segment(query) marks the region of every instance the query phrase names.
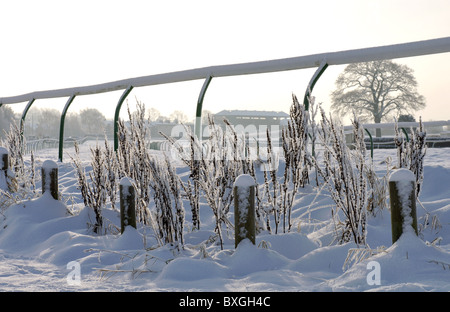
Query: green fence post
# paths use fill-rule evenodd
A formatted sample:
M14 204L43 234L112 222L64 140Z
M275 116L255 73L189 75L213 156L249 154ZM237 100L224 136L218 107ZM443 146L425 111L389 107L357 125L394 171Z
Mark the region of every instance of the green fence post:
M308 111L309 109L310 97L313 89L316 83L326 69L327 69L328 65L325 59L321 61L321 63L312 77L309 83L306 91L304 96L304 100L303 103L305 107L305 110Z
M0 189L5 190L3 191L8 191L11 193L15 193L18 189L18 184L14 173L10 170L9 169L9 153L8 149L5 148L0 146Z
M405 134L406 140L408 143L409 141L409 136L406 129L403 127L401 128L404 134Z
M131 226L136 228L136 224L135 201L135 190L129 178L125 177L121 179L119 187L120 197L120 205L121 227L121 235L125 230L126 226Z
M72 95L68 100L62 112L60 121L59 140L59 152L58 161L61 162L63 161L63 155L64 135L64 127L66 114L69 107L75 98L75 95Z
M120 98L116 107L114 119L114 151L117 151L118 149L118 123L120 110L123 103L126 98L132 90L133 88L133 86L129 86L123 93Z
M371 159L372 158L373 160L373 138L371 134L368 130L368 129L365 128L365 130L364 128L365 132L369 135L370 141Z
M242 174L236 178L233 189L234 201L235 234L235 249L241 241L245 239L249 239L255 245L256 231L255 208L255 190L256 184L254 178L247 174Z
M196 117L194 133L197 137L197 138L200 142L202 139L202 109L204 97L211 81L212 80L212 76L208 76L205 81L202 87L197 103L196 113Z
M25 123L26 116L29 110L33 103L34 103L35 99L34 98L30 100L29 101L26 106L22 114L20 121L20 130L19 128L21 139L21 144L23 144L24 126L24 121Z
M48 191L49 191L54 200L59 200L58 179L58 166L54 161L50 160L45 160L42 166L41 172L42 178L42 194L43 194Z
M405 231L414 231L416 235L418 234L417 223L415 190L416 186L416 181L413 172L405 168L401 168L393 171L389 177L389 186L390 200L391 216L392 238L392 242L395 243Z

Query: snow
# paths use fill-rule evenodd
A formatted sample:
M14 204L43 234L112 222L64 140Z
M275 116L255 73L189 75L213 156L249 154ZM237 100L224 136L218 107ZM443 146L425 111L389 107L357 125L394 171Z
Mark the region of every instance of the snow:
M127 178L129 177L125 177L121 179L120 184L120 185L124 186L128 186L128 187L132 186L132 182L131 179Z
M255 181L253 177L247 174L242 174L237 177L234 184L235 187L250 187L255 185Z
M411 215L412 211L411 206L411 201L410 197L414 190L414 183L409 180L400 180L396 182L397 184L397 189L399 194L399 198L401 202L401 214L403 218L403 222L402 227L404 233L408 231L413 231L412 225L413 223L413 219Z
M389 182L393 182L396 184L396 188L398 192L401 208L401 215L403 219L402 230L403 233L408 232L413 232L413 218L411 214L412 212L410 198L414 193L415 177L412 171L404 168L393 170L389 177Z
M7 172L4 171L6 170L0 170L0 190L8 190L8 186L7 182L6 177Z
M55 161L49 160L45 160L42 165L42 168L47 169L57 169L58 167L57 163Z
M375 287L368 285L365 279L368 271L366 266L369 261L366 261L355 266L333 281L332 285L335 290L350 291L364 291L362 290L375 291L449 291L449 283L450 279L448 269L450 254L448 248L446 250L428 245L419 238L413 232L408 232L401 236L398 241L384 252L372 257L371 260L379 262L380 268L380 285ZM446 268L442 267L446 264Z
M378 212L376 216L368 218L367 242L374 253L352 263L348 252L353 251L361 254L368 249L358 249L354 242L341 245L333 243L331 209L333 202L323 187L310 186L300 189L292 211L293 226L290 233L269 234L265 232L257 234L255 245L245 239L235 249L233 235L224 235L223 251L214 239L214 215L203 200L201 207L201 230L195 231L185 226L185 245L183 250L169 244L157 248L152 230L141 226L136 229L128 226L122 235L117 233L95 234L86 225L96 219L93 210L84 205L77 186L75 171L71 163L58 163L61 201L54 200L48 191L38 198L28 199L2 209L0 219L0 291L233 291L429 291L450 291L450 187L450 171L449 148L428 149L425 159L424 180L417 211L418 217L422 218L428 213L440 221L441 229L425 228L418 237L412 232L406 232L392 245L389 208ZM378 175L386 174L386 164L382 162L389 156L395 159L396 150L374 150L374 162ZM102 210L105 220L120 226L119 212L108 207ZM36 155L38 168L44 160L57 158L57 150L45 150ZM190 171L174 160L178 172L182 178L187 178ZM80 146L88 167L90 159L87 142ZM250 179L244 178L237 184L249 185ZM190 222L190 211L186 208L186 223Z
M0 190L7 190L8 186L7 185L6 178L4 174L1 174L4 172L0 172Z
M133 184L131 179L127 177L123 177L120 181L120 186L122 186L122 195L125 197L132 195L128 192L130 192L130 188L134 185ZM132 193L132 190L131 191Z
M394 171L390 174L389 179L390 182L405 181L415 181L415 177L412 171L409 170L404 168L399 168L401 169L392 170Z

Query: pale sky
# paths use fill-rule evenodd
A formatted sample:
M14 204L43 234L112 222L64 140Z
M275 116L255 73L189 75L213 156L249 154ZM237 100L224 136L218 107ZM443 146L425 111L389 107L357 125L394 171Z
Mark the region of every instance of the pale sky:
M334 0L294 1L236 0L220 1L206 0L140 1L136 0L118 1L112 0L40 1L0 0L0 97L12 96L37 91L88 85L135 77L209 66L266 60L416 41L450 36L450 0ZM292 92L301 98L315 69L308 69L277 73L213 79L206 95L203 108L215 112L225 109L289 110ZM419 92L427 99L427 108L415 114L426 120L450 120L450 53L394 60L413 68L419 84ZM183 83L135 88L128 97L129 103L134 104L136 98L167 116L174 110L183 110L191 118L195 116L196 103L203 81L199 80ZM108 94L77 97L69 109L74 111L88 106L100 109L108 118L112 118L121 90ZM330 66L316 85L313 94L326 110L330 105L330 94L334 89L334 81L346 66ZM67 98L47 100L36 100L34 107L53 107L62 111ZM26 103L12 104L15 111L22 111Z

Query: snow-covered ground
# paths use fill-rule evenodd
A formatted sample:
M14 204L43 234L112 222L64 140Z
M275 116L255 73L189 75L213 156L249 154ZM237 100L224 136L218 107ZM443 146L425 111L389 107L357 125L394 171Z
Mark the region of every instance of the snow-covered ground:
M152 230L138 226L138 230L128 227L124 234L94 235L87 228L87 223L95 217L92 210L84 207L77 185L75 173L69 157L65 155L65 163L59 163L59 180L63 201L57 202L47 195L12 206L2 212L0 235L0 291L273 291L450 291L450 148L428 149L425 160L424 181L417 212L419 218L424 217L427 212L438 219L442 227L438 230L426 228L419 237L409 233L404 235L393 245L391 239L390 213L387 209L368 219L367 243L375 254L369 257L368 253L358 252L364 258L357 263L346 260L356 246L352 243L342 245L332 244L333 226L331 219L332 200L323 189L309 186L300 191L293 209L294 224L290 233L273 235L259 234L256 239L256 246L245 240L235 250L232 232L225 239L223 251L213 240L214 216L204 202L201 207L201 231L190 230L190 209L186 209L185 246L181 251L170 245L156 248ZM389 156L396 160L395 150L375 150L374 159L379 177L387 171L383 160ZM56 160L58 150L47 150L38 155L38 166L47 159ZM106 208L103 215L111 223L120 226L118 212ZM86 165L90 160L86 142L83 148ZM187 176L187 169L178 164L179 175ZM74 216L66 215L66 207L76 212Z

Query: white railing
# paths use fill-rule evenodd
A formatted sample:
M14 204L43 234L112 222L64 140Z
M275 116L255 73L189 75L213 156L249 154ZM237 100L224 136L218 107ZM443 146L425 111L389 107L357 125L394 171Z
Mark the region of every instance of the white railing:
M391 123L380 123L366 124L362 124L363 129L394 129L396 124L393 122ZM430 127L450 126L450 120L444 120L440 121L434 121L422 122L422 124L425 128ZM419 122L397 122L398 128L404 128L419 127ZM353 126L344 126L344 130L351 130Z
M22 115L22 121L24 121L26 113L35 100L52 98L69 97L61 115L59 149L59 160L62 161L64 132L64 121L67 110L76 96L102 93L125 89L116 107L114 125L114 146L116 150L118 145L117 130L117 124L119 112L123 102L133 88L201 79L206 79L200 93L197 108L195 130L197 136L201 127L201 108L204 96L212 77L221 77L267 73L302 69L318 67L318 68L306 90L310 92L318 78L328 66L387 59L392 59L450 52L450 37L441 38L407 43L368 48L318 54L289 58L265 61L207 67L160 74L138 77L88 86L33 92L20 95L0 98L0 105L19 103L29 101Z
M137 87L147 86L194 80L203 79L210 77L221 77L265 73L293 70L318 67L324 59L328 65L338 65L385 59L392 59L424 55L440 53L450 52L450 37L441 38L422 41L391 45L376 47L318 54L289 58L265 61L207 67L153 75L145 76L88 86L33 92L17 96L5 97L0 98L0 104L10 104L24 102L34 99L44 99L94 94L126 89L130 86Z

